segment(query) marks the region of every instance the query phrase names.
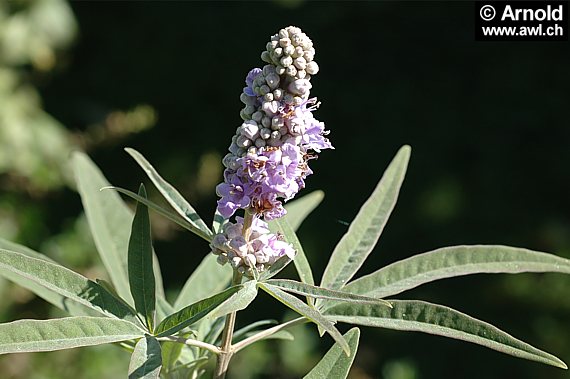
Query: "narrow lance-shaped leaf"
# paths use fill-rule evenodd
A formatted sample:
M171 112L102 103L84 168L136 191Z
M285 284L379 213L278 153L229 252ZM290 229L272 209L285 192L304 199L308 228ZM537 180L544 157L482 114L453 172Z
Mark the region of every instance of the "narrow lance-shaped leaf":
M264 281L269 279L273 277L283 270L286 266L290 264L293 260L286 255L284 255L277 259L269 268L262 272L259 276L259 281Z
M195 227L187 221L181 217L167 210L155 203L133 192L123 188L119 187L112 186L108 186L101 189L102 190L113 190L123 194L145 205L159 214L182 227L183 228L193 232Z
M158 337L169 336L190 325L201 319L243 287L239 285L237 286L233 286L222 292L192 304L173 314L164 319L156 328L155 333Z
M388 307L392 307L389 301L365 296L357 295L351 293L331 290L320 287L310 285L292 280L282 279L272 279L265 282L278 287L285 291L307 296L314 298L342 301L355 303L374 304L381 304Z
M296 297L283 291L278 287L265 283L259 283L259 287L288 307L316 324L330 334L330 335L342 348L348 357L352 353L347 342L331 321L330 321L314 308L308 305Z
M227 219L219 212L217 208L216 208L213 219L212 228L213 233L216 234L221 232L224 225L227 221Z
M312 285L315 283L310 265L307 259L303 249L295 233L285 218L278 219L275 219L268 223L272 232L277 233L279 232L283 234L287 242L291 243L296 252L295 257L293 261L301 281Z
M156 305L155 292L155 282L153 268L151 230L148 208L143 204L138 201L132 227L128 250L128 269L130 290L134 300L136 310L143 316L150 331L153 331ZM144 187L141 183L139 190L139 196L146 198L146 192Z
M568 368L561 360L555 357L513 337L492 325L469 316L450 308L421 301L405 300L391 300L393 308L371 305L339 304L329 309L325 313L331 320L353 324L407 331L417 331L456 339L474 343L517 357L535 361L562 368Z
M34 281L28 279L27 277L8 269L0 269L0 275L16 284L25 288L51 304L67 312L73 316L95 316L100 313L84 305L75 301L71 301L66 297L43 286ZM40 259L54 264L58 264L48 257L32 250L26 247L0 238L0 249L21 253L30 257Z
M288 202L285 206L287 213L285 217L293 230L297 230L305 219L322 201L324 197L324 192L319 190L312 192L297 199Z
M132 354L129 366L129 372L128 379L157 379L160 377L160 373L162 366L161 346L157 339L151 336L146 336L138 341Z
M101 191L101 189L110 185L97 166L92 162L88 156L80 152L75 152L72 157L73 167L78 188L93 237L99 254L117 292L129 304L134 305L129 286L127 257L128 245L133 217L133 213L115 191ZM157 297L164 297L161 273L158 260L153 256Z
M355 357L359 342L360 330L356 327L349 330L344 336L348 343L353 354L349 358L344 354L340 345L336 342L333 346L319 362L303 379L320 379L324 378L331 379L343 379L347 378L349 372Z
M195 227L194 233L206 240L210 242L212 235L211 231L188 202L173 186L163 179L149 162L137 151L131 148L126 148L125 151L130 154L145 172L150 179L168 202L174 208L178 214Z
M441 279L479 273L510 273L533 272L551 272L570 273L570 260L550 254L512 247L495 245L474 245L472 246L460 246L446 247L414 256L391 264L371 274L362 277L348 284L343 291L377 298L391 296L413 288L425 283Z
M221 266L217 261L217 256L209 252L190 276L184 285L173 306L175 310L179 310L186 306L195 302L206 298L213 293L217 293L228 287L232 279L232 270L230 265Z
M410 146L403 146L388 167L373 193L364 204L355 218L350 225L348 231L341 239L332 254L323 276L321 287L333 289L341 289L354 275L362 265L376 244L396 203L399 191L404 178L410 155Z
M0 272L32 282L66 298L71 302L76 302L102 315L128 320L138 325L139 321L134 311L125 303L116 297L102 286L67 268L43 259L39 259L15 252L0 249Z
M242 288L225 301L218 307L208 315L208 319L213 319L224 316L230 313L239 311L245 309L256 298L257 294L257 281L254 280L250 280L241 285Z
M100 317L77 316L65 318L48 320L20 320L8 323L0 324L0 354L13 353L51 351L117 342L143 337L144 332L131 323L123 320Z

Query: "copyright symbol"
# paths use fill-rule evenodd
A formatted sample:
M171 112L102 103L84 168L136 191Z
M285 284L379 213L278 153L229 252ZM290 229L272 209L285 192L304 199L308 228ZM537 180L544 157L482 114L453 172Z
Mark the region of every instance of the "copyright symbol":
M496 12L493 6L489 5L484 5L480 10L480 16L483 20L488 21L492 20L495 17L496 13Z

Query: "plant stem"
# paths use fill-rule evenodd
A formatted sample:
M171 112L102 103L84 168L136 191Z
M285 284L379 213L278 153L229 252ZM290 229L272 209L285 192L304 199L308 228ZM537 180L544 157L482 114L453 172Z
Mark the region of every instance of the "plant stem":
M220 354L220 350L217 346L213 345L197 340L186 338L179 337L175 336L167 336L158 338L159 341L166 341L175 342L191 346L195 346L204 349L208 350L216 354Z
M234 354L236 353L249 345L278 332L285 329L301 324L309 322L309 320L304 317L300 317L260 332L237 343L233 347Z
M222 341L217 358L217 364L215 369L213 379L224 379L226 375L230 360L234 352L231 344L235 325L236 312L232 312L226 316L225 324L222 336ZM233 286L241 283L242 276L236 269L233 276L232 285ZM246 219L248 215L246 211Z

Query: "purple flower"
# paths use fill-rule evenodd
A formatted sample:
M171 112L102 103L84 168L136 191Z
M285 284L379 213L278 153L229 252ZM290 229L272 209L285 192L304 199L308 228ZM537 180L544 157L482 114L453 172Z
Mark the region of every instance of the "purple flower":
M250 70L247 75L245 81L246 85L247 86L243 88L243 92L248 96L256 96L256 95L253 91L253 82L255 79L262 71L260 68L255 68L251 70Z
M245 208L249 206L251 202L251 199L248 195L248 191L247 184L242 183L239 176L229 173L231 170L227 169L225 171L226 181L217 185L216 190L217 195L222 198L217 202L218 206L218 210L222 215L223 217L228 218L232 216L238 208Z

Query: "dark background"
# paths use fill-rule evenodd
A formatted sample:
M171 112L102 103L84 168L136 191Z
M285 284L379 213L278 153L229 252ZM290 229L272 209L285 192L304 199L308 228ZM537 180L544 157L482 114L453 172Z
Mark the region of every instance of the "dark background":
M209 223L217 201L212 187L221 179L197 181L196 172L220 174L215 157L222 157L239 122L239 96L247 70L262 65L259 56L270 36L286 25L298 25L313 39L320 71L312 80L312 94L323 102L315 117L325 122L336 150L325 151L311 164L315 174L308 179L305 194L320 188L327 194L323 203L304 223L299 234L317 278L321 276L331 251L401 145L412 145L412 158L399 201L379 244L359 274L365 274L394 261L442 246L480 243L514 245L570 257L570 93L570 51L568 42L476 42L473 38L473 2L298 2L71 2L80 34L57 70L36 80L46 111L73 132L86 132L91 124L102 122L110 111L148 104L159 114L155 127L129 137L89 149L89 154L113 184L132 189L147 178L121 148L128 145L142 152L164 177L180 189ZM431 284L397 296L402 299L420 299L450 306L495 325L521 339L570 361L570 278L556 274L523 274L516 276L479 275ZM363 328L353 378L566 378L567 372L507 356L478 346L434 336ZM156 234L155 245L168 287L175 292L208 250L206 244L192 235L166 226ZM42 202L47 228L24 243L38 246L46 234L59 232L69 219L82 211L78 195L65 189L48 195L49 203ZM265 317L281 317L284 310L263 296L237 317L239 324ZM290 377L285 358L263 362L260 377ZM319 347L323 353L333 342L324 336Z

